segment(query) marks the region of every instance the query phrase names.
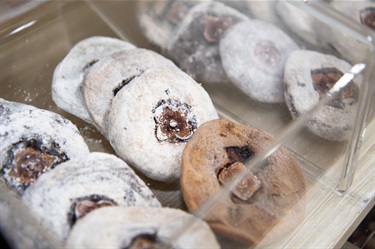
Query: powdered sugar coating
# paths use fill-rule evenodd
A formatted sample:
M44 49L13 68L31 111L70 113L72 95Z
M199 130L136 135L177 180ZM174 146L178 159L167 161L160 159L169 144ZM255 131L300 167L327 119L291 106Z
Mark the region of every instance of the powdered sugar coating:
M194 115L198 126L206 121L219 118L216 111L206 91L190 77L186 74L180 73L165 69L151 69L146 71L140 76L134 79L119 92L114 99L106 121L109 141L119 156L151 178L162 181L173 181L178 179L180 175L180 170L181 154L187 140L177 142L159 141L156 135L157 124L155 117L156 107L163 101L167 101L184 104L188 105L192 114ZM186 132L189 132L194 126L186 125Z
M98 195L107 197L113 200L120 206L138 206L136 207L147 206L160 207L160 203L144 183L125 162L113 155L98 152L94 152L83 158L66 162L56 169L45 174L31 187L24 194L22 200L29 208L31 212L41 223L44 227L52 232L59 241L64 241L69 233L70 227L68 217L73 201L78 198L91 195Z
M344 73L349 71L351 67L350 64L334 56L313 51L305 50L292 52L286 62L284 75L285 91L285 97L287 105L294 119L307 112L320 101L320 94L315 90L311 74L312 70L327 68L335 68ZM307 126L316 134L326 139L340 141L347 139L352 130L352 124L356 107L356 100L347 100L348 103L344 103L338 108L330 105L326 105L312 117Z
M63 60L59 63L54 72L52 82L52 100L62 109L82 119L87 122L91 123L91 119L86 109L81 90L80 88L87 70L101 58L118 51L135 48L135 46L127 42L117 39L108 37L94 36L85 39L77 43L69 52Z
M302 39L305 43L305 45L308 44L324 49L331 49L332 43L331 39L332 35L329 26L324 22L314 16L292 4L288 1L276 1L275 4L276 13L280 20L283 25L287 27L296 35Z
M166 49L172 36L173 37L180 24L185 17L188 13L190 9L198 3L194 1L184 1L168 0L166 1L139 1L138 3L137 16L139 24L144 34L149 41L159 46L163 49Z
M222 39L220 43L220 51L223 67L226 73L233 83L235 85L245 93L252 98L262 102L273 103L284 102L283 79L283 70L285 61L291 52L298 49L297 44L284 32L272 24L258 20L250 20L239 23L232 27Z
M214 249L220 247L213 233L205 222L181 210L169 208L139 208L132 207L128 208L114 207L108 207L93 211L93 212L85 217L76 224L67 240L66 247L71 248L128 248L135 237L144 235L155 236L157 241L164 243L172 248L177 248L181 249L190 248L209 248Z
M181 23L175 35L169 42L167 49L171 56L184 71L191 75L198 81L206 83L215 83L229 81L221 64L221 58L219 48L219 43L222 36L231 26L240 21L249 19L237 10L218 2L204 2L197 5L190 10L188 14ZM215 38L207 41L206 32L213 32Z
M56 145L61 152L65 153L68 159L78 158L87 155L89 152L89 148L80 134L76 126L63 117L55 113L49 111L36 108L32 106L20 103L12 102L0 99L0 125L1 129L0 134L0 159L3 171L7 171L3 167L7 159L9 150L16 144L24 140L34 139L40 142L42 146L49 147L53 144ZM18 193L22 193L22 189L18 189Z
M105 133L104 118L110 107L112 100L119 90L125 85L130 82L133 78L138 76L148 69L155 68L167 68L172 70L181 71L174 63L153 51L145 49L137 48L135 49L121 51L101 59L101 60L91 67L86 76L83 85L82 90L86 105L94 123L104 135Z

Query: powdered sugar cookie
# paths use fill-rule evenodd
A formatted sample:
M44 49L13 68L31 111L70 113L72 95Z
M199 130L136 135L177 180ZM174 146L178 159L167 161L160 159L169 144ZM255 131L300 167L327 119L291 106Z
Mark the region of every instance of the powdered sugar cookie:
M178 179L180 174L180 157L185 144L201 124L209 120L218 118L216 111L206 91L190 77L186 74L164 69L149 69L126 85L115 97L107 116L106 124L109 140L118 155L130 164L135 166L146 175L151 178L162 181L172 181Z
M333 27L332 26L330 35L333 38L332 45L339 53L342 58L354 64L357 63L361 63L367 60L368 53L368 49L369 45L365 41L359 37L355 36L352 33ZM351 19L351 21L364 25L375 31L375 2L367 0L357 1L349 1L335 0L329 2L329 6L340 12L345 16Z
M59 115L46 110L39 109L29 105L7 101L0 98L0 128L1 126L0 139L1 177L7 184L10 188L15 190L18 194L22 194L24 190L36 181L40 175L65 161L83 156L89 153L88 147L81 136L77 128L68 120Z
M168 45L171 38L174 35L180 24L187 14L191 8L198 3L194 1L167 0L169 1L139 1L137 7L138 15L137 15L139 24L144 34L149 41L159 46L163 49L166 49Z
M221 64L221 58L219 48L219 43L223 35L236 23L248 19L247 17L236 10L228 6L218 2L201 3L192 8L181 24L176 34L172 39L168 51L171 56L182 69L191 75L197 80L206 83L226 82L228 80Z
M351 1L335 0L329 2L329 5L333 8L339 11L354 21L365 25L374 30L375 30L375 23L374 19L375 13L375 2L370 0L356 1Z
M214 235L206 223L183 211L169 208L160 208L132 207L128 208L116 207L108 207L102 209L96 210L91 213L78 222L74 227L66 243L66 248L127 248L131 249L142 248L209 248L214 249L220 247Z
M305 45L317 47L323 49L331 49L332 43L332 35L330 27L326 23L322 21L318 18L305 11L288 1L275 1L275 6L277 15L280 19L280 22L290 30L298 37L304 41L304 47Z
M85 106L80 88L87 70L101 58L118 51L135 48L135 46L127 42L115 38L95 36L93 37L87 38L77 43L69 52L63 60L59 63L54 72L52 82L52 99L60 108L90 123L92 122Z
M128 83L134 78L138 76L148 69L157 68L167 68L172 70L181 71L174 63L153 51L139 48L137 49L125 50L103 58L90 68L86 76L82 88L83 96L89 112L94 123L104 135L105 133L104 118L110 107L112 100L121 88Z
M331 55L308 50L300 50L292 53L286 61L284 75L286 103L293 118L297 118L310 110L318 103L322 95L329 91L333 86L344 74L350 70L351 65L345 61ZM307 125L312 132L328 140L340 141L347 140L353 128L353 123L357 106L359 93L359 86L353 81L343 89L339 95L335 97L313 116L309 121Z
M227 75L236 86L252 98L261 102L276 103L284 101L283 78L283 70L285 61L291 52L298 49L298 45L284 32L272 24L258 20L250 20L236 24L230 29L220 42L220 52L223 67Z
M38 181L24 193L22 200L28 206L30 211L40 222L44 227L52 232L59 241L64 241L75 222L94 209L106 206L148 206L161 207L159 202L145 184L126 163L113 155L96 152L76 160L70 160L54 170L40 177Z

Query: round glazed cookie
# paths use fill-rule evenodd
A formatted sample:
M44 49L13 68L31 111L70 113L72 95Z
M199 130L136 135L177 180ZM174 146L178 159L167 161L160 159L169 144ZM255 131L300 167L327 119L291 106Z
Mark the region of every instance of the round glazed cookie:
M28 207L30 211L42 225L54 235L60 241L65 241L70 229L75 223L79 219L83 217L92 210L106 206L138 206L136 207L146 206L161 207L159 202L145 184L134 172L127 164L120 159L110 154L96 152L76 160L70 160L54 170L40 177L38 181L24 193L22 200Z
M322 95L329 91L333 86L343 75L351 69L350 64L334 56L313 51L305 50L301 50L292 53L286 62L284 72L285 97L288 108L291 113L293 118L297 118L301 115L307 112L318 103ZM352 129L352 125L359 93L359 87L355 82L351 82L342 90L340 94L333 99L312 117L307 125L312 132L326 139L330 140L339 141L346 140L350 134Z
M158 248L162 249L171 248L179 249L196 248L208 248L215 249L220 247L214 235L206 223L189 214L177 209L168 208L132 207L128 208L116 207L106 207L92 212L81 220L74 226L66 243L66 248L110 248L117 249L126 248L130 249L147 248Z
M106 120L106 126L108 138L112 146L118 155L150 178L161 181L173 181L178 179L180 175L180 163L182 151L186 143L201 124L209 120L219 118L208 94L202 87L186 74L165 69L150 69L131 81L115 96Z
M97 62L101 58L118 51L135 48L135 46L127 42L115 38L96 36L84 39L73 46L73 47L61 62L57 66L54 72L52 82L52 98L58 107L82 119L87 122L91 123L91 119L86 109L81 90L81 85L85 75L91 66Z
M169 42L171 38L175 33L179 26L182 21L188 13L191 8L198 3L194 1L166 0L168 1L141 1L137 2L137 14L138 22L141 28L143 33L148 40L153 43L159 46L163 49L166 49Z
M223 67L227 75L236 86L250 97L261 102L276 103L284 101L283 78L283 70L285 62L291 52L298 49L297 44L284 32L275 26L269 23L254 19L239 23L233 26L222 39L220 43L220 53Z
M78 130L70 121L55 113L45 110L39 109L29 105L4 100L0 98L0 125L1 129L0 136L1 179L6 182L10 189L15 190L18 194L22 195L23 191L36 181L40 175L52 169L61 163L65 161L87 155L89 151L88 147Z
M104 135L105 133L104 118L110 107L113 98L120 90L134 78L142 74L145 70L155 68L167 68L172 70L181 71L174 63L160 55L150 50L135 48L137 49L126 50L115 53L102 59L92 66L86 75L82 88L84 98L87 108L94 123Z
M198 81L208 83L226 82L228 79L222 67L219 46L221 38L235 23L248 19L247 17L236 10L228 6L218 2L201 3L192 8L189 13L184 19L177 31L177 33L171 41L168 50L171 56L182 69Z
M185 147L182 157L181 174L181 188L184 200L190 212L195 213L209 200L220 193L220 199L216 201L204 218L213 229L233 239L240 240L252 244L257 244L275 224L301 200L306 190L304 178L294 158L289 154L285 148L281 147L269 157L264 165L251 170L245 167L250 158L264 150L272 141L270 137L257 129L230 122L226 120L215 120L204 123L200 126ZM239 176L244 176L233 189L229 188ZM303 211L296 213L293 219L297 222L303 215Z

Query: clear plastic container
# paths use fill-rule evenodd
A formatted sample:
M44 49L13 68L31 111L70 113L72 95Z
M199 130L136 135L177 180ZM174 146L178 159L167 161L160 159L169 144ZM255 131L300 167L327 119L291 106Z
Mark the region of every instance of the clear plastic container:
M290 16L302 18L306 23L296 22L293 29L272 14L256 17L277 23L279 27L295 39L300 47L334 55L345 60L351 60L350 64L365 65L364 69L355 75L345 71L347 77L353 77L359 87L358 101L351 119L352 128L348 140L340 142L327 140L314 134L305 127L310 117L333 98L329 95L324 95L316 106L297 119L293 119L285 103L277 104L266 104L255 101L228 82L221 84L202 84L209 94L221 118L260 129L273 138L274 142L262 153L253 157L247 167L251 169L259 168L282 145L296 158L306 183L306 194L294 207L288 210L277 225L269 227L263 239L258 243L257 247L270 246L276 241L289 239L282 232L292 226L289 236L298 228L299 220L316 211L320 204L318 201L311 202L310 188L319 189L321 193L330 192L344 193L350 186L355 173L358 157L358 153L367 125L370 120L375 88L373 83L375 50L374 46L374 32L343 17L340 13L328 8L325 3L307 2L282 2ZM29 104L61 114L76 124L92 151L100 151L115 154L109 143L93 126L58 108L52 100L50 88L53 71L60 61L77 42L87 37L98 35L116 37L129 41L138 47L150 49L164 54L159 47L147 41L138 25L136 15L137 1L49 1L23 14L0 24L0 83L0 97L9 100ZM35 238L32 244L42 248L55 248L59 246L33 219L19 200L3 187L1 191L2 209L10 213L6 220L2 217L1 228L14 244L15 248L21 248L25 245L21 238ZM140 177L145 181L164 206L187 210L181 192L179 182L171 183L161 183L150 179L139 173ZM198 210L193 213L204 220L216 206L220 198L229 195L224 187L219 193L210 199ZM218 235L222 248L248 247L238 242ZM33 231L18 229L20 223L27 224L35 223ZM310 22L314 23L313 34L301 31ZM247 9L241 7L241 12L252 17L250 4ZM353 50L353 43L356 49L355 57L344 52ZM347 39L335 48L336 39ZM170 236L176 239L185 228ZM236 6L237 0L225 4ZM297 217L302 209L304 215ZM186 223L186 231L191 224Z

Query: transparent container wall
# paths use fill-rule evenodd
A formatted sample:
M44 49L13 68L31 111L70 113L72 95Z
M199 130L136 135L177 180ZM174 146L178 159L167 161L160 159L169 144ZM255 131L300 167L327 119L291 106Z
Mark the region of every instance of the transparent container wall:
M221 82L221 84L208 84L201 82L209 94L221 118L256 128L273 137L274 142L269 144L263 152L254 157L245 165L250 172L260 170L281 146L295 158L304 180L304 186L294 193L298 195L285 203L276 202L272 208L267 207L267 201L255 203L260 211L259 216L267 217L265 224L255 236L257 247L271 246L275 242L279 245L293 237L293 233L321 204L320 194L338 190L345 191L350 185L351 179L355 171L357 152L367 122L371 99L374 95L374 85L369 83L374 64L374 45L371 39L373 35L370 30L354 23L348 19L318 3L309 4L296 2L253 2L229 1L223 3L239 10L248 17L261 19L272 23L280 28L296 41L300 48L331 54L348 61L352 64L363 64L367 67L353 78L358 86L358 100L348 122L352 128L346 141L331 141L314 134L307 126L311 117L323 109L334 98L329 95L323 95L318 103L303 115L294 121L286 103L268 104L253 100L230 82ZM101 35L122 38L141 48L147 48L169 56L159 46L148 41L139 26L137 16L137 1L66 1L47 2L20 16L1 23L0 86L0 97L9 100L29 104L61 114L77 125L91 151L100 151L115 154L109 143L93 126L58 108L51 98L51 80L55 67L75 44L86 37ZM163 183L154 181L137 172L155 194L164 207L171 207L189 211L181 192L180 183ZM221 205L231 203L230 198L237 186L234 182L214 193L200 207L192 212L202 219L213 219L211 214L226 211ZM232 240L218 234L218 238L222 248L248 248L242 241L255 229L245 225L237 228L243 236L232 236ZM8 207L14 205L21 207L10 211L11 216L27 212L15 196L6 194L1 191L1 198ZM7 235L15 241L23 241L17 238L35 238L35 235L26 229L23 237L11 232L16 228L12 222L2 222L2 231L10 231ZM39 232L45 236L36 238L47 244L46 248L54 248L58 244L45 232ZM175 231L172 237L176 240L192 225L193 221L187 223L185 229ZM34 224L33 218L25 214L18 217L24 222ZM243 224L249 216L239 216L237 222ZM294 17L299 21L283 17L282 12ZM247 175L243 173L237 176L238 181ZM355 76L347 72L341 72L346 76ZM247 203L240 207L254 206ZM36 230L44 231L38 225ZM236 210L237 206L232 206L231 210ZM310 192L312 188L320 190ZM15 244L20 249L22 244Z
M305 127L296 132L283 144L307 165L305 169L314 171L316 181L323 178L331 185L343 191L351 184L342 184L353 175L346 173L355 166L355 156L362 130L366 120L373 90L373 86L369 84L370 73L372 69L374 50L371 29L354 22L333 9L326 2L315 2L307 3L294 1L218 1L251 18L263 20L276 26L289 35L298 45L300 49L311 50L335 56L348 62L353 65L362 63L366 65L365 70L353 81L360 87L358 101L349 118L350 133L344 141L337 142L315 134ZM222 117L260 129L273 137L277 137L282 134L293 121L291 113L285 103L277 104L262 103L251 98L229 81L214 84L201 81L202 85L206 89ZM139 19L135 19L138 25L137 36L133 36L134 25L129 25L128 17L122 13L124 9L135 7L134 13L141 13L139 6L146 2L134 6L128 1L103 2L93 1L87 1L90 6L120 37L134 43L137 47L144 47L153 49L172 59L168 49L153 41L147 42L145 31L139 27ZM166 6L168 1L155 1L150 4L156 9L161 9ZM165 9L158 18L171 22L172 19L167 20L169 14ZM169 38L173 40L173 33ZM176 64L181 63L175 59ZM177 28L174 32L179 32Z

